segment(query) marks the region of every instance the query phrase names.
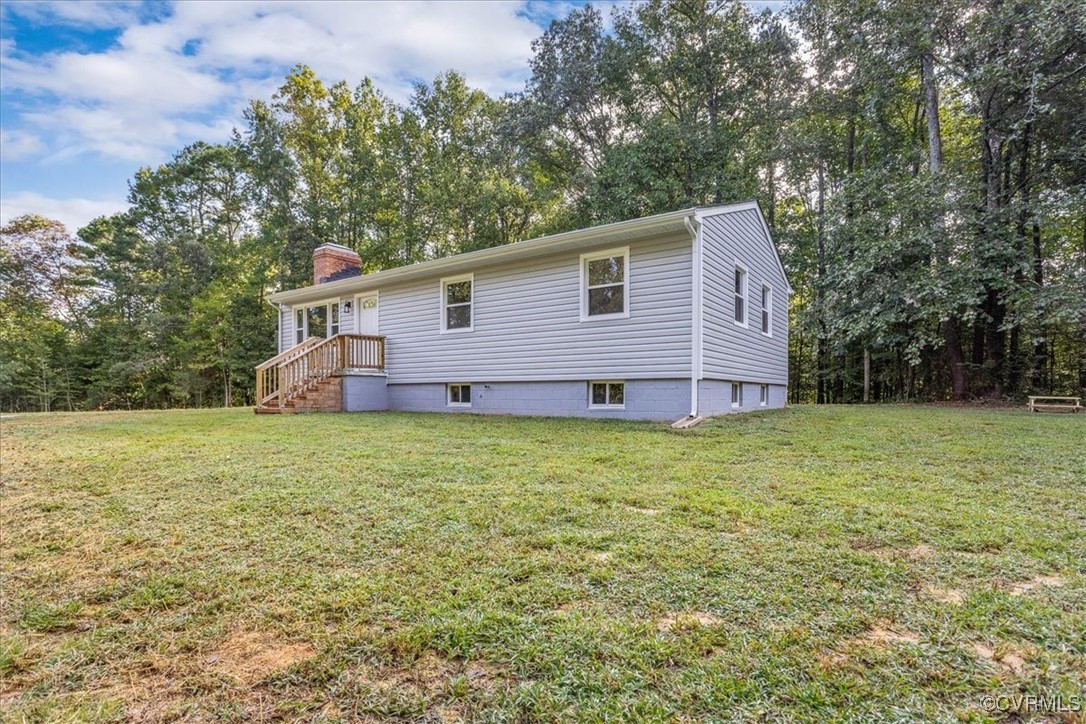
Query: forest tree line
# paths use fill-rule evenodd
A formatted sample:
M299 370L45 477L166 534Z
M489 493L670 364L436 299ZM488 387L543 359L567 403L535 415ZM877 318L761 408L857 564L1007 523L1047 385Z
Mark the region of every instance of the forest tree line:
M343 243L359 252L367 272L576 228L695 206L757 198L768 219L791 283L790 401L926 400L1086 392L1086 5L1055 0L950 0L941 3L838 0L801 0L781 14L754 13L738 2L652 0L616 9L610 20L588 6L552 23L534 44L529 79L521 92L495 98L473 88L453 69L417 87L407 103L395 103L370 81L325 83L305 65L293 69L270 101L252 100L230 143L192 143L159 168L142 168L130 183L130 209L70 233L54 221L27 215L3 227L0 254L0 406L6 410L95 409L252 404L254 365L275 353L276 314L264 295L310 282L312 249L324 242Z

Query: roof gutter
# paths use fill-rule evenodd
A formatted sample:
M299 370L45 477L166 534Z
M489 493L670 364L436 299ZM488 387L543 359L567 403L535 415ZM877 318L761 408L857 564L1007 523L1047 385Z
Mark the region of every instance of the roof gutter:
M699 405L699 385L702 374L703 302L702 298L703 270L702 235L702 224L695 211L684 218L684 223L691 236L692 270L692 279L691 362L690 366L691 380L690 398L691 402L690 418L697 418Z

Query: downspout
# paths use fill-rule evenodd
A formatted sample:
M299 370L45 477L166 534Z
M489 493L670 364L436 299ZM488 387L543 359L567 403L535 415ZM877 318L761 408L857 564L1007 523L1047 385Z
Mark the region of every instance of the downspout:
M264 301L276 310L277 320L277 353L283 352L282 345L282 310L279 304L271 301L267 296L263 296Z
M699 398L699 384L702 374L702 330L703 324L702 301L703 264L702 247L702 224L694 212L684 218L684 223L692 238L692 293L691 382L691 403L690 418L698 418Z

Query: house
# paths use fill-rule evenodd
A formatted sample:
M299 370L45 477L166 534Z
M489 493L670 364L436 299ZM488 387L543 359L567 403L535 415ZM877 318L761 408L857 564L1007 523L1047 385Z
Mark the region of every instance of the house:
M279 310L279 354L258 367L257 412L386 410L472 412L667 420L785 406L788 374L788 303L791 290L758 204L749 202L684 210L569 232L360 276L358 255L344 247L327 243L314 251L314 285L271 294L267 300Z

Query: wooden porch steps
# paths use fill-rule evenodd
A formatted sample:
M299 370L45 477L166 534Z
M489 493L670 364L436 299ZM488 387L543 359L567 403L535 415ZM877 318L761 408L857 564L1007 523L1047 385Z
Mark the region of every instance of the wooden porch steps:
M312 337L279 354L256 367L256 414L282 414L316 412L339 412L343 410L343 384L341 374L350 370L367 370L384 371L384 337L367 335L339 334L327 339Z
M330 377L316 382L304 392L296 395L286 401L282 408L274 401L254 408L255 414L291 414L321 412L342 412L342 377Z

